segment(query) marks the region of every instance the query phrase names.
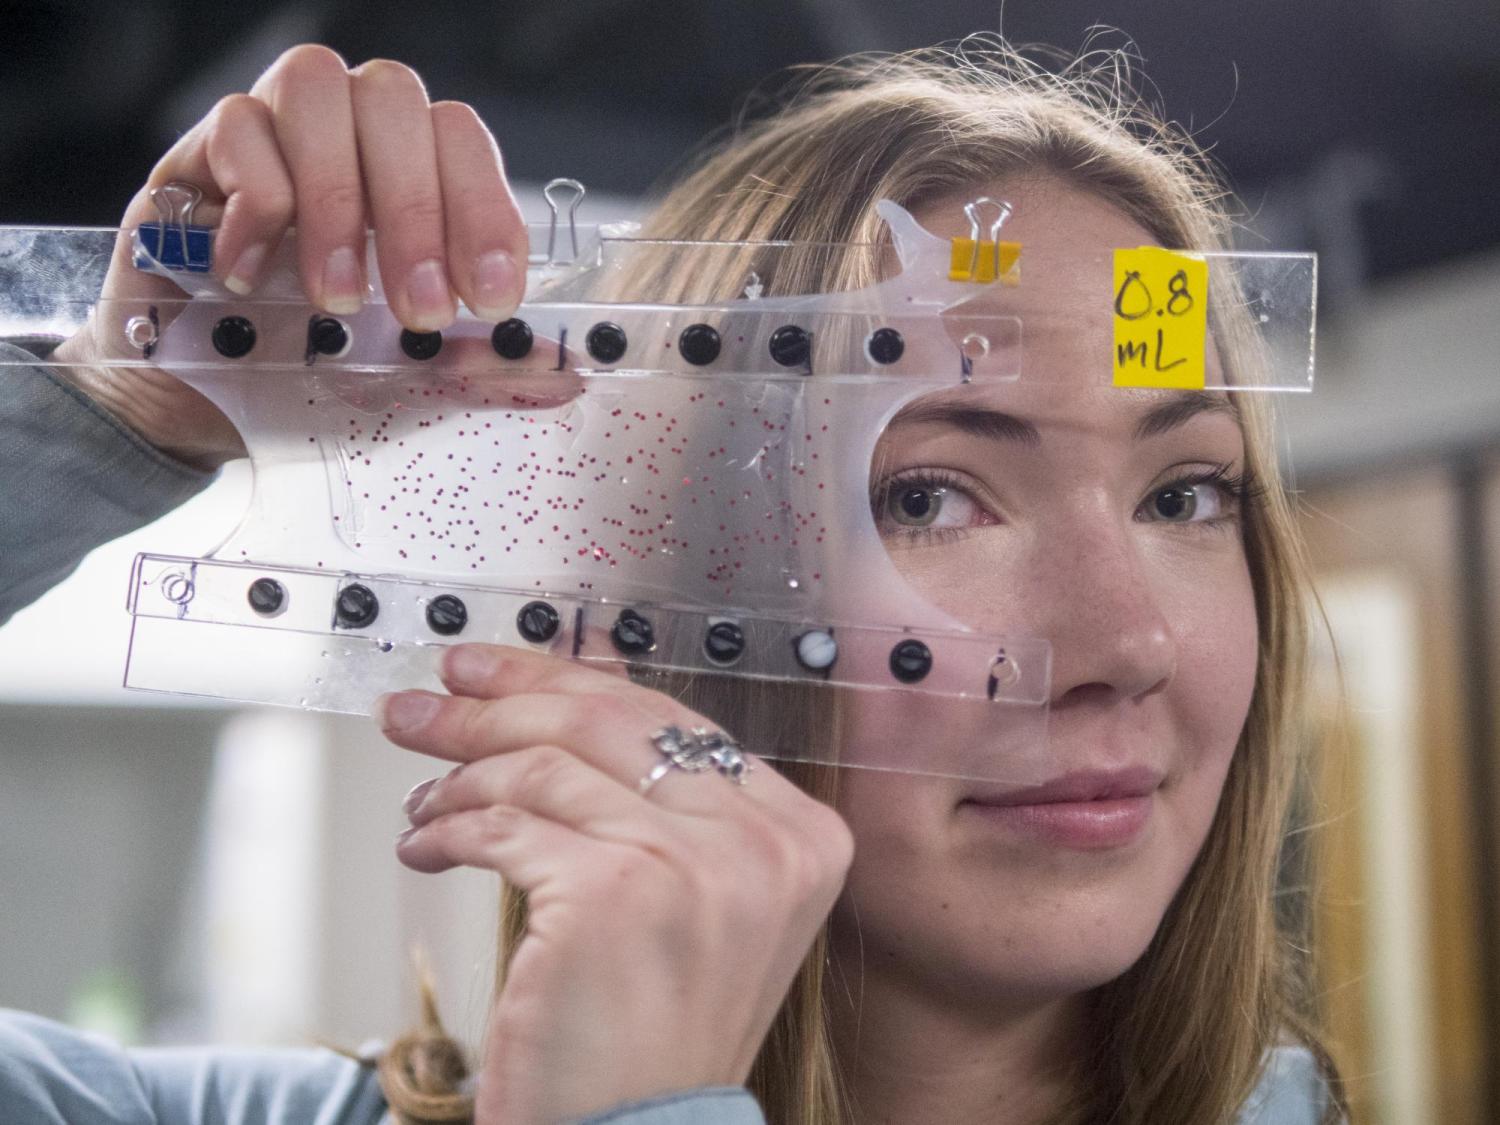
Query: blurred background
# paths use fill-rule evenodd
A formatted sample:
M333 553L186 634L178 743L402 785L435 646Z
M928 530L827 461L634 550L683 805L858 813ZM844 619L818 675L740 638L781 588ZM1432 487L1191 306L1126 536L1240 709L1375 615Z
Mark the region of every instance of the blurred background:
M1490 0L1275 0L1233 5L1154 0L1011 0L1002 27L1013 40L1076 49L1096 22L1129 32L1165 109L1213 150L1246 211L1245 249L1313 249L1321 255L1317 393L1285 402L1286 454L1350 702L1338 707L1331 653L1320 656L1318 707L1306 717L1309 743L1334 746L1303 798L1303 818L1333 879L1311 909L1323 970L1317 989L1362 1122L1500 1122L1500 692L1500 205L1500 8ZM406 788L434 771L375 737L364 720L196 703L120 690L128 622L122 600L135 551L202 555L231 529L249 493L244 466L231 466L207 493L152 527L97 550L70 579L0 629L0 1002L143 1042L303 1042L316 1035L349 1045L402 1030L415 1013L407 953L414 940L430 950L450 1024L477 1037L494 967L495 882L471 871L422 878L397 867L390 850ZM0 6L0 223L111 225L159 155L224 93L244 89L288 45L323 41L354 62L387 55L417 67L434 97L469 100L495 130L528 211L538 215L538 185L565 174L588 184L587 218L631 217L701 138L756 102L753 91L780 68L857 51L904 49L1002 26L995 0L928 0L917 6L861 0L572 0L558 4L310 2L235 4L40 0Z

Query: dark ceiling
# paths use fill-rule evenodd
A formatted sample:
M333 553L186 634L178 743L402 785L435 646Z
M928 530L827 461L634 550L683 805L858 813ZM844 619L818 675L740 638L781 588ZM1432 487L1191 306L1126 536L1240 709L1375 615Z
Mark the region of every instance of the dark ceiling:
M514 177L535 180L571 174L593 187L632 195L648 189L702 136L728 120L749 90L783 67L856 51L910 48L1000 26L996 0L923 0L918 4L865 0L562 0L481 4L447 0L401 5L335 0L278 5L43 1L0 8L6 66L0 73L0 222L111 224L158 154L220 94L243 86L287 44L307 38L329 43L352 62L383 55L411 63L426 77L432 96L472 101L496 131ZM1165 110L1212 148L1271 246L1319 249L1335 300L1375 278L1481 251L1500 243L1500 5L1491 0L1258 0L1233 3L1177 0L1011 0L1003 15L1010 39L1077 49L1094 23L1108 23L1132 37Z

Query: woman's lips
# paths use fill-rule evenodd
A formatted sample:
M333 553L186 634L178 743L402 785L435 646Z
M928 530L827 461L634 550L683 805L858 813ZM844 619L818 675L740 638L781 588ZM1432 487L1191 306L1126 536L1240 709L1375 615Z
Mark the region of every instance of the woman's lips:
M1094 850L1124 846L1141 836L1150 818L1155 792L1163 781L1162 773L1145 766L1117 770L1073 772L1038 786L971 794L959 803L966 813L1000 829L1021 833L1055 845L1083 850Z

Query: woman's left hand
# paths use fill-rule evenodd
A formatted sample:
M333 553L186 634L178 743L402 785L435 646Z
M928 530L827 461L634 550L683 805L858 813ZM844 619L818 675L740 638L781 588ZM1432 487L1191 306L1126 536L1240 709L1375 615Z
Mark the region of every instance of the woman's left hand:
M626 1101L707 1085L742 1085L806 952L841 890L853 853L853 837L840 815L762 765L744 787L710 771L694 775L674 768L643 796L636 786L662 758L649 737L662 727L714 726L666 696L590 666L520 648L467 644L448 649L441 677L453 696L412 691L383 697L378 715L386 736L403 747L463 763L429 787L409 813L414 826L397 841L401 862L424 873L465 865L491 869L528 894L529 924L489 1018L477 1084L476 1123L550 1123L581 1117Z

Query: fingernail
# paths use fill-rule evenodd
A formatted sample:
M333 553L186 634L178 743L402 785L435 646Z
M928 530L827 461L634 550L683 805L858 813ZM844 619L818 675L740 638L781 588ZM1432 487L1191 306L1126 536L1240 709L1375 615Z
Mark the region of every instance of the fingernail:
M498 657L489 647L481 645L456 645L449 649L444 662L444 679L462 684L477 685L484 683L491 677L498 664Z
M423 781L414 786L405 797L402 807L405 814L409 816L414 813L428 792L439 779L435 777Z
M323 307L328 312L341 315L351 315L360 311L362 295L362 285L358 259L353 249L348 247L339 247L330 253L325 264L323 279Z
M519 303L517 288L518 271L512 255L497 249L482 255L477 259L474 267L475 303L473 310L480 318L497 322L509 318Z
M395 841L398 846L403 843L413 835L418 830L420 826L413 826L404 830L398 834Z
M434 696L416 692L398 692L383 695L376 702L376 718L382 729L396 731L410 730L430 720L437 713L441 702Z
M242 296L246 295L253 289L269 247L264 243L257 243L244 250L238 257L224 283L229 290Z
M452 298L445 270L441 262L434 257L418 263L408 275L407 292L412 317L417 326L434 330L444 327L451 321L453 314Z

